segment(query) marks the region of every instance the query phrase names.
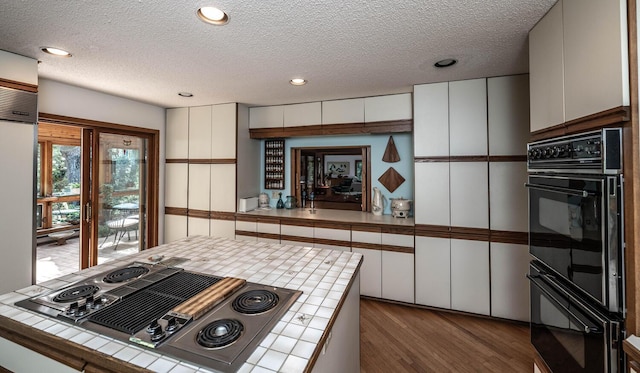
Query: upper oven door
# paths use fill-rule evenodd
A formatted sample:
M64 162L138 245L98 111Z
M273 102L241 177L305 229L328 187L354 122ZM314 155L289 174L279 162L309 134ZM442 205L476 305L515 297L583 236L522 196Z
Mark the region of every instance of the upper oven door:
M619 312L623 309L619 300L622 294L621 277L622 256L620 250L620 213L619 196L621 192L620 176L580 176L530 175L527 185L529 192L530 253L589 296L612 312Z

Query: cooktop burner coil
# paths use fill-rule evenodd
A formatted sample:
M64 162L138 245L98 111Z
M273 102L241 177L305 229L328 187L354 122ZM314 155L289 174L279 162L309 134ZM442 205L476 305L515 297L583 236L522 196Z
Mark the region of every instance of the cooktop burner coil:
M101 289L95 285L80 285L65 290L61 292L53 298L53 302L62 302L62 303L75 301L80 300L93 295Z
M244 314L259 314L271 310L278 304L279 298L276 293L262 289L251 290L238 295L234 300L232 306L235 311Z
M229 345L236 341L241 335L244 329L243 323L235 319L220 319L212 322L207 325L198 332L196 340L198 344L204 347L212 349L221 348Z
M149 272L148 268L140 266L129 266L131 267L122 268L111 272L106 275L103 279L104 282L109 283L117 283L124 282L131 279L137 278Z

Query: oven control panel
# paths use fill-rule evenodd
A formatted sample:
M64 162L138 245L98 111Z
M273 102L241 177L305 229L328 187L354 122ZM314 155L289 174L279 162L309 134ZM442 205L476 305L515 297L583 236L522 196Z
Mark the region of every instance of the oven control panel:
M528 168L530 172L590 172L608 174L614 174L622 172L622 130L618 128L609 128L592 132L539 141L528 144L527 153Z

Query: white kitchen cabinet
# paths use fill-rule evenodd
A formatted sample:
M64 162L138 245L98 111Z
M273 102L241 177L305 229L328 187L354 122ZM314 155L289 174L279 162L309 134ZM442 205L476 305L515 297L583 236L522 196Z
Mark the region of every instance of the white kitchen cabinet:
M233 220L211 219L209 221L210 226L209 227L209 235L215 237L222 237L231 239L235 239L235 223Z
M253 107L249 109L249 129L266 128L279 128L283 127L284 119L284 106L282 105L275 106Z
M322 102L322 124L332 124L355 123L364 123L364 98L356 98L354 99L334 100Z
M487 103L486 78L469 80L449 82L449 154L453 156L476 155L487 155Z
M188 217L184 216L165 214L164 243L169 243L173 241L187 237L187 218Z
M529 321L530 302L529 293L529 283L526 277L529 267L530 258L528 245L524 245L497 243L492 242L490 245L491 261L491 316L523 321Z
M491 78L487 79L488 130L489 134L489 155L526 155L526 147L529 137L529 78L527 74Z
M165 166L165 206L177 208L187 208L188 206L187 192L188 188L188 165L180 163L167 163Z
M283 121L285 127L291 127L313 125L320 125L322 122L322 108L321 102L309 102L311 103L306 103L287 105L284 106Z
M490 315L490 291L489 246L489 242L467 240L451 239L451 309L485 315Z
M383 245L400 246L410 248L415 248L414 238L415 236L413 234L409 235L402 234L386 233L382 233L381 238L381 242Z
M564 83L563 28L562 20L563 6L563 0L559 0L529 33L529 68L530 90L530 132L541 130L565 122L564 104Z
M351 229L339 229L319 227L314 227L314 238L319 239L324 239L342 241L351 242Z
M524 232L528 232L528 196L527 191L524 185L527 181L527 177L526 162L491 162L489 167L490 217L490 228L494 230Z
M189 124L189 108L174 108L166 110L166 138L165 155L166 159L184 159L188 158L189 150L189 134L188 130Z
M488 179L488 162L450 162L450 202L451 226L461 227L482 228L489 228Z
M389 95L381 96L367 97L364 99L365 111L365 122L389 121L396 120L404 120L413 118L412 103L412 97L411 93L406 93L402 94Z
M237 110L237 104L233 103L228 104L212 105L212 112L211 136L210 147L210 157L213 159L231 159L236 158Z
M189 107L189 159L211 159L211 139L212 111L211 106L202 106L198 107Z
M415 236L415 300L416 304L448 309L451 308L451 251L449 238L440 238Z
M442 83L426 84L414 86L413 104L414 116L414 155L417 157L440 156L449 156L449 82Z
M210 205L209 209L213 211L232 212L236 211L236 164L213 164L209 166L211 170L210 178L207 182L210 186Z
M627 24L627 0L563 0L562 20L564 41L563 45L564 69L565 121L569 121L609 109L629 105L629 78Z
M209 219L202 218L188 217L188 226L187 224L188 230L188 236L194 236L198 235L209 236L210 234L210 223Z
M380 229L377 229L377 231L364 231L352 230L351 235L352 247L360 243L364 243L378 245L382 244L382 237Z
M250 232L255 233L257 232L257 221L246 221L236 220L235 225L235 229L238 231ZM235 235L236 239L238 240L253 241L257 241L257 237L254 235Z
M414 253L387 251L382 250L382 298L386 299L399 301L409 303L414 303L414 288L415 284L414 273Z
M450 211L449 162L419 162L415 164L415 194L414 215L416 224L437 225L450 226Z
M280 234L280 224L274 223L257 222L257 232L260 233L269 234L278 236L278 238L272 238L262 237L258 236L257 240L258 242L277 243L281 243L279 238Z
M291 225L281 224L280 228L281 236L281 243L309 246L313 246L313 238L314 230L312 226L295 226ZM283 236L295 237L299 237L298 239L289 241Z
M192 210L210 211L210 192L211 166L208 164L189 164L189 180L188 203L188 208Z
M378 298L382 298L382 251L373 249L363 248L358 248L356 243L352 243L352 252L363 254L363 260L360 271L360 275L361 279L360 284L360 294L362 295L374 297Z

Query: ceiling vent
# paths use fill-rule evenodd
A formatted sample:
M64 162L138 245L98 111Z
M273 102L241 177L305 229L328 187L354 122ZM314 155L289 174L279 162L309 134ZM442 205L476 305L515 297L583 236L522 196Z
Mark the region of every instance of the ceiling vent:
M0 87L0 120L12 121L33 124L37 123L37 93L23 91L5 87Z

